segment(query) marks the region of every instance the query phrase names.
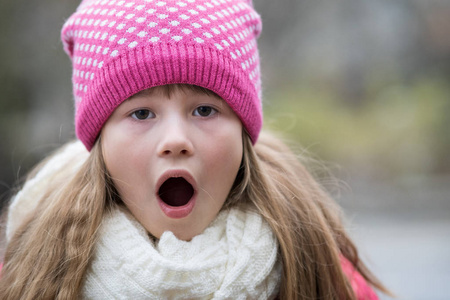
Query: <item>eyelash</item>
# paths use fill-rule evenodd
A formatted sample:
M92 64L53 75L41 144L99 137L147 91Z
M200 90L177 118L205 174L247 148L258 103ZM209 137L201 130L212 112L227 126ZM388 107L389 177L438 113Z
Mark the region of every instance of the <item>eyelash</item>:
M210 117L218 113L217 109L211 106L207 105L202 105L195 108L192 114L195 116L200 117ZM155 115L151 110L147 109L138 109L134 111L129 115L133 118L138 121L141 121L153 118L155 117ZM210 109L209 110L207 115L203 116L197 111L202 108ZM145 114L144 118L139 118L136 114L140 112Z
M202 105L195 108L195 109L193 113L194 116L205 117L210 117L218 113L218 110L215 108L211 106L207 105ZM207 116L197 115L196 112L201 108L205 108L210 109L210 111Z
M146 120L150 118L149 117L150 115L152 119L155 116L154 113L147 109L140 109L133 111L130 115L132 118L138 121ZM149 115L142 119L137 117L137 115L135 115L139 112L145 112Z

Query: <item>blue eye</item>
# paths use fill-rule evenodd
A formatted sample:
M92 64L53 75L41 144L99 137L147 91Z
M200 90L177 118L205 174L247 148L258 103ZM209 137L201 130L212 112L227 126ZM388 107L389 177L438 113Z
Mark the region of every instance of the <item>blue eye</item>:
M206 117L214 115L216 112L217 114L217 110L209 106L198 106L194 111L194 116Z
M155 117L154 116L154 113L147 109L141 109L134 111L131 115L131 117L137 120L144 120Z

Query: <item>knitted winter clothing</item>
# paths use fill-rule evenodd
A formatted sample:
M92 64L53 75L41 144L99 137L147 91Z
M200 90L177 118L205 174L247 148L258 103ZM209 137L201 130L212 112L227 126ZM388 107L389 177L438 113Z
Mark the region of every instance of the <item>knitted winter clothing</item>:
M67 20L62 30L62 39L65 50L72 59L73 67L73 88L76 110L75 122L77 135L90 151L104 123L119 104L132 95L144 89L160 85L183 83L201 86L213 91L225 100L239 117L254 143L256 142L262 123L261 95L259 57L256 40L261 30L261 21L251 4L251 0L96 0L84 0L73 15Z
M213 223L202 233L188 242L179 240L170 232L163 233L158 243L151 241L145 229L130 215L117 210L103 220L100 236L91 265L87 272L86 281L81 294L87 299L273 299L278 292L281 278L281 265L277 258L277 241L268 224L258 214L232 209L220 213Z

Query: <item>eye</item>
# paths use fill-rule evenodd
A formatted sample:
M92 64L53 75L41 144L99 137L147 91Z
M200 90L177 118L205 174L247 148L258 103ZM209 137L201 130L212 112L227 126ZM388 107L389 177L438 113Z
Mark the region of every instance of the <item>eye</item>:
M131 115L131 117L137 120L144 120L155 117L154 116L154 113L147 109L141 109L134 111Z
M206 117L211 116L217 113L217 110L210 106L200 106L196 108L193 113L194 116Z

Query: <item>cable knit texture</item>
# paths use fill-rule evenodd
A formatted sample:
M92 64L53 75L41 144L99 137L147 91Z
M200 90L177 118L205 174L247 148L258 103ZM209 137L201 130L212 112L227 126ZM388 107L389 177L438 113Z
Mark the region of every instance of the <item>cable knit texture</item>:
M77 135L90 151L104 123L116 107L127 98L144 89L160 85L181 83L197 85L212 90L224 99L240 118L253 141L256 142L262 123L261 90L259 58L256 40L262 28L260 16L254 10L250 0L90 0L84 0L73 15L67 20L62 30L62 39L65 50L72 60L73 68L72 79L76 110L75 122Z
M153 242L144 229L134 218L119 210L115 211L104 220L100 233L100 237L83 290L84 299L269 299L274 298L278 290L281 276L281 267L277 259L277 242L271 230L258 214L233 209L220 213L216 219L205 231L188 242L179 240L170 232L164 233L158 242Z

